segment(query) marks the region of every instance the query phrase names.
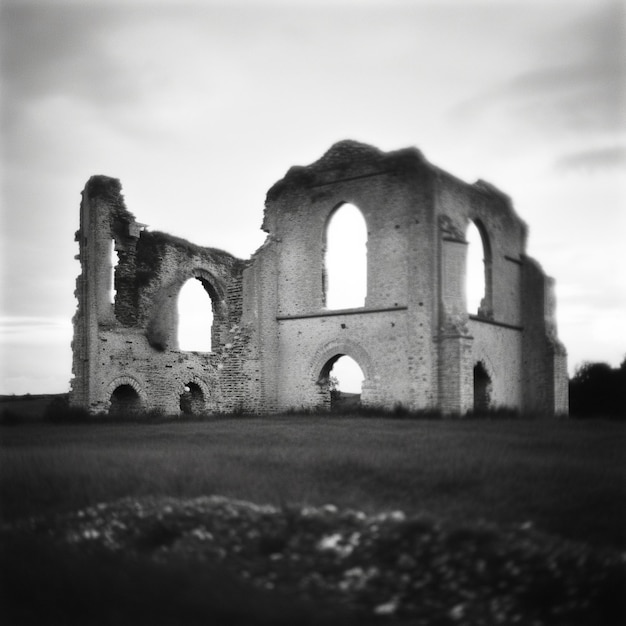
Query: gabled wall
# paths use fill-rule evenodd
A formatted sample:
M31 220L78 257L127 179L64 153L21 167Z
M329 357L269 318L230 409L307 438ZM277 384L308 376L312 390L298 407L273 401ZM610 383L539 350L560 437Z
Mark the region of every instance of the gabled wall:
M269 266L262 292L273 294L266 301L264 316L275 342L262 358L263 362L277 360L269 388L278 407L309 407L328 402L328 392L325 386L328 362L340 355L349 355L359 364L365 376L362 394L362 403L387 406L398 404L414 407L436 405L433 376L434 347L432 342L435 286L432 280L435 264L431 191L428 181L428 167L415 149L386 155L375 149L352 142L343 142L333 148L318 162L307 168L294 168L268 192L264 223L270 242L254 261ZM330 215L344 203L354 204L362 213L368 229L367 256L367 294L364 308L340 311L325 309L323 285L325 233Z

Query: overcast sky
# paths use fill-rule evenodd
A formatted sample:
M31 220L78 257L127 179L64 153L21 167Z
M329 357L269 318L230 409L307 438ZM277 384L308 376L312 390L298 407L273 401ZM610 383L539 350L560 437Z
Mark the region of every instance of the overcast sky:
M478 1L229 1L219 2L3 0L0 17L2 50L2 301L0 333L3 367L0 393L65 392L71 375L71 318L75 310L74 283L79 270L74 232L78 227L80 192L90 175L104 174L121 179L128 209L149 226L248 258L265 239L260 227L266 190L292 165L313 163L336 141L349 137L389 151L415 145L436 165L469 182L482 178L505 190L530 228L529 251L557 281L559 333L569 352L570 371L584 360L605 361L616 367L626 354L626 218L624 89L625 39L624 3L604 0Z

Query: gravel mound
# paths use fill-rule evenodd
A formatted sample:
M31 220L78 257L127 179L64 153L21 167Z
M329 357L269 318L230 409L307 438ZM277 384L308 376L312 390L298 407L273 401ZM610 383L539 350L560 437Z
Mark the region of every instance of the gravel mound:
M92 546L161 563L183 559L215 564L257 589L328 603L337 603L356 614L381 623L503 625L593 625L623 623L626 582L626 555L570 542L537 531L530 523L504 528L483 523L463 526L442 523L429 517L407 517L401 510L372 515L353 510L341 510L333 505L318 507L274 507L213 496L187 500L164 498L125 499L50 518L33 518L1 529L3 535L28 533L46 537L57 544L86 548Z

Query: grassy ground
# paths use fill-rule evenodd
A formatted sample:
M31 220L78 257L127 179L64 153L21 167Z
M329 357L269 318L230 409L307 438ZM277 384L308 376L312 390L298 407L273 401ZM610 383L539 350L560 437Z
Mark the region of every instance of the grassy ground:
M555 420L426 420L293 416L269 418L236 418L189 422L60 424L26 423L0 428L0 501L2 520L23 530L0 531L0 622L10 625L215 625L438 624L616 625L623 623L624 567L615 552L626 548L625 461L626 425L615 422ZM345 519L340 512L349 508L371 516L392 510L453 525L452 530L436 530L435 521L389 525ZM186 500L212 494L276 505L278 514L239 513L226 501L207 513L207 502ZM340 513L323 514L313 535L303 505L320 507L332 502ZM350 557L342 555L343 545L332 547L332 537L361 538ZM114 535L124 548L112 553L104 544ZM256 584L236 573L256 566ZM19 521L34 515L47 517L33 526ZM585 544L585 548L562 546L560 538ZM319 542L325 532L331 550L320 551ZM269 523L269 534L254 540L259 528ZM287 568L286 556L302 559ZM281 583L279 564L284 562L285 580ZM214 560L216 548L224 561Z
M65 425L29 424L0 430L0 501L5 521L40 513L65 511L126 496L161 495L180 497L220 494L263 503L332 504L371 512L399 508L408 513L429 513L444 519L487 520L499 523L533 522L535 526L567 538L624 549L626 524L624 455L626 426L613 422L490 420L423 421L300 417L266 419L255 418L154 424L91 424Z

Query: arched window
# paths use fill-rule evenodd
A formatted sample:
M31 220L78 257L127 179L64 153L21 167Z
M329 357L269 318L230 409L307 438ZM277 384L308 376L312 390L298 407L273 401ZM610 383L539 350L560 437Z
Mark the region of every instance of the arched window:
M466 283L467 311L471 314L491 317L492 313L491 292L491 252L488 238L485 231L480 222L470 221L466 236L468 244Z
M207 288L200 279L191 278L185 283L179 293L177 304L178 310L178 345L180 350L187 351L210 352L212 348L212 336L213 313L211 298Z
M109 299L111 304L115 304L115 299L117 294L115 286L115 274L117 266L119 262L119 254L115 248L115 240L111 238L110 247L110 251L109 255L110 261L110 276Z
M328 381L328 389L330 393L330 406L331 410L340 410L359 406L360 402L362 385L364 378L363 372L357 362L349 356L343 355L337 355L328 361L323 369L320 379Z
M115 389L112 394L109 412L112 415L132 415L142 412L142 402L140 397L136 390L129 384L122 384Z
M367 229L364 217L359 209L351 204L343 204L332 214L326 228L325 251L325 269L323 278L324 300L327 309L359 308L364 306L367 290Z

